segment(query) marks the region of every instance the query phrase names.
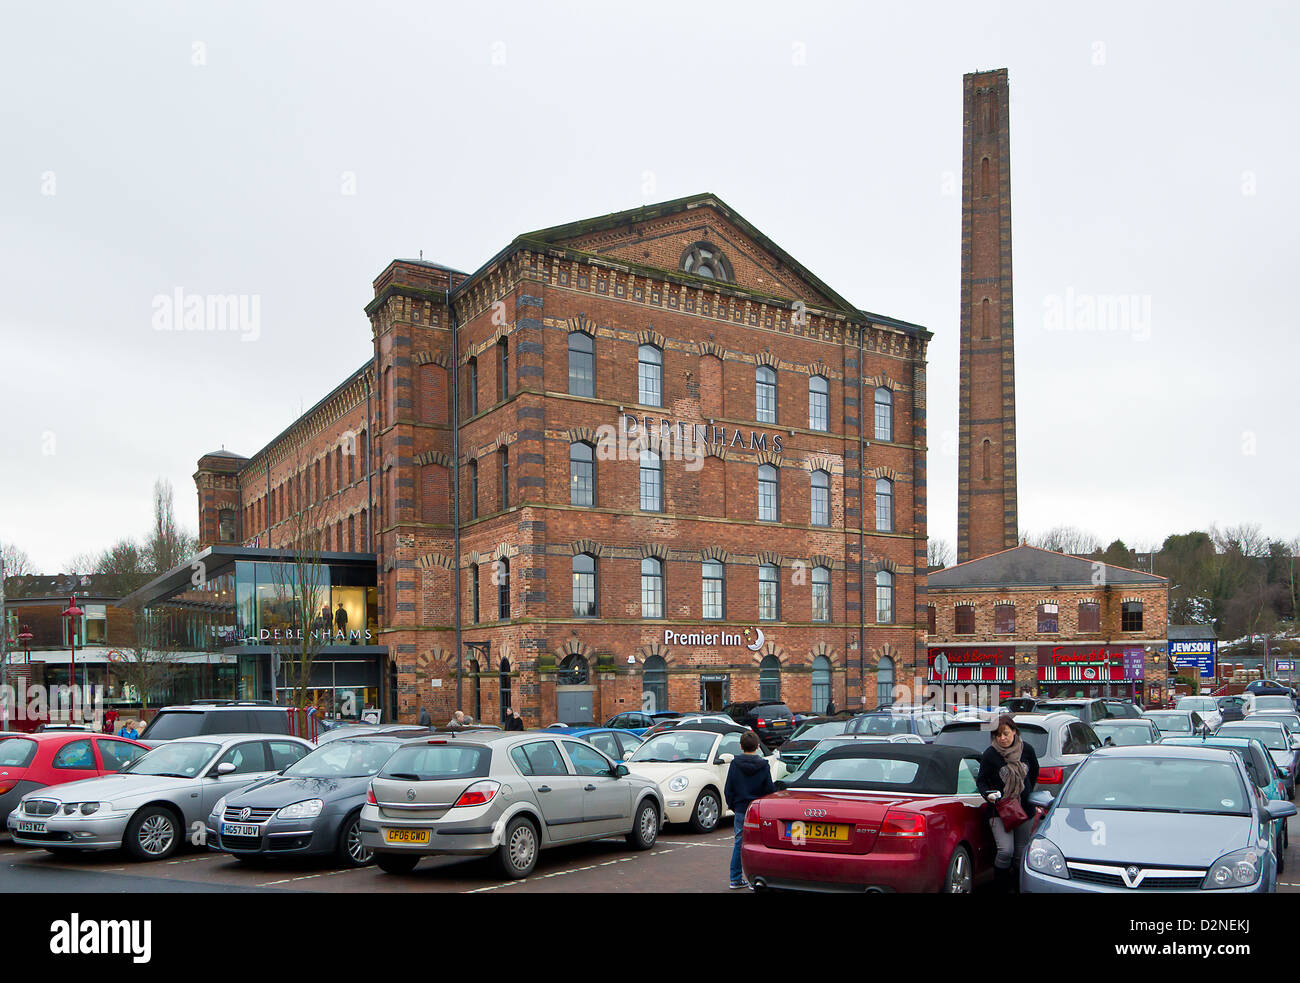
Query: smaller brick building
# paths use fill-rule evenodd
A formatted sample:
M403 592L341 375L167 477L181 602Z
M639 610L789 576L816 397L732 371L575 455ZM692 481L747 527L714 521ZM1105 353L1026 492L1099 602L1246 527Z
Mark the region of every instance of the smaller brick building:
M1042 697L1091 696L1131 697L1142 703L1155 703L1168 695L1167 622L1168 579L1079 557L1022 545L929 574L928 582L927 641L930 683L954 687L975 684L996 685L1001 698L1029 691Z

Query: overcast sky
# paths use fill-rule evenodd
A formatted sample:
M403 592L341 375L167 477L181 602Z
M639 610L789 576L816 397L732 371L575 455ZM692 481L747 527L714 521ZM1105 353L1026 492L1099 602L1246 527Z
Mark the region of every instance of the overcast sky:
M1100 3L1069 13L1053 3L746 3L297 4L6 4L0 34L0 468L0 538L24 547L40 571L59 572L71 556L147 530L154 477L174 483L181 522L196 526L195 467L199 454L222 446L250 455L372 354L365 305L373 279L391 258L423 256L471 272L518 233L691 193L713 191L856 305L929 326L930 532L955 544L962 73L1005 66L1010 70L1020 522L1030 532L1066 522L1130 544L1157 543L1170 532L1253 520L1276 538L1298 536L1296 406L1299 6L1279 3L1221 5ZM258 303L256 331L194 333L157 329L175 293L240 295Z

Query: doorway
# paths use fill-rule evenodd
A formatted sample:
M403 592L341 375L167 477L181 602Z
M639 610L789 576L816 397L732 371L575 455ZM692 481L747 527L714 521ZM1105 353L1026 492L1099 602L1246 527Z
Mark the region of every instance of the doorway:
M730 678L728 674L713 674L711 675L702 675L700 679L700 702L701 710L705 712L720 712L725 705L730 701Z

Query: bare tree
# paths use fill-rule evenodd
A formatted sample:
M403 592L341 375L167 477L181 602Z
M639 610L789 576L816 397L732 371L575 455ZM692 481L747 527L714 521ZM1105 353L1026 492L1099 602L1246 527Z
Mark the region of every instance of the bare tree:
M1101 548L1101 540L1090 532L1069 525L1058 525L1041 534L1026 534L1022 539L1022 543L1044 549L1079 556L1090 556Z
M142 713L147 711L151 696L163 696L179 669L177 652L164 621L153 617L141 605L131 608L132 624L129 644L123 646L122 657L113 663L114 674L124 683L132 687L141 703Z
M929 538L927 549L927 565L929 569L943 568L948 566L952 561L953 553L951 545L947 540L939 538Z
M160 477L155 483L153 492L154 506L153 525L143 547L151 572L156 575L172 569L190 558L196 550L196 538L177 524L174 514L174 495L171 483Z
M0 545L0 554L3 558L4 582L4 593L10 597L21 597L25 595L29 581L36 573L26 552L12 543L7 542Z

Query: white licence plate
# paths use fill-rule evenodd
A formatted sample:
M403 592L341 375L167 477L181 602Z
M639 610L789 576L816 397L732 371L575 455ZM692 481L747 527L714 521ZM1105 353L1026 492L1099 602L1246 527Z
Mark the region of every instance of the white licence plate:
M24 821L20 820L17 824L17 831L21 832L42 834L46 832L46 826L45 822Z
M222 831L222 835L252 837L256 837L260 836L260 828L256 825L223 823Z

